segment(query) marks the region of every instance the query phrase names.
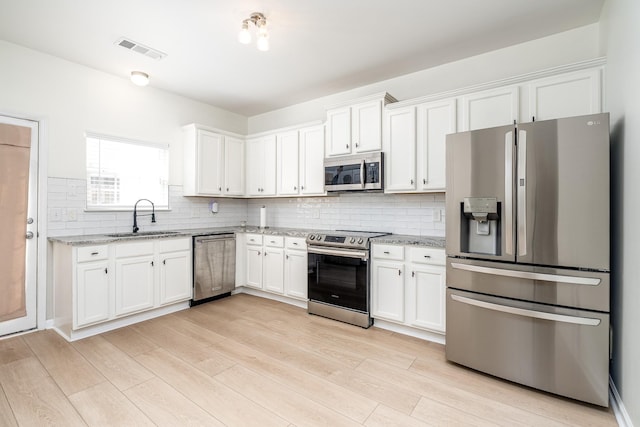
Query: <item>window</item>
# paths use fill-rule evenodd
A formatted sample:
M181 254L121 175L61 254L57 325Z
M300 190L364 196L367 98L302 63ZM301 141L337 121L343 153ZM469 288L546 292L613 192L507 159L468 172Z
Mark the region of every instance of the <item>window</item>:
M155 205L155 209L168 209L168 161L169 151L167 145L145 143L111 137L87 134L87 154L86 158L87 172L87 209L104 210L113 210L132 209L137 200L144 198L151 200Z

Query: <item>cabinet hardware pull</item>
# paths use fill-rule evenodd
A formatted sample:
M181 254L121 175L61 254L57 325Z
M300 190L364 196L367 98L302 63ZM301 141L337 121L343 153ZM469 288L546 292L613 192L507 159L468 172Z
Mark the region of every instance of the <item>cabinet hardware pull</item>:
M426 184L426 179L423 179L423 184Z
M219 187L219 191L222 191L222 187Z
M298 243L297 242L293 242L293 245L298 245Z
M108 270L106 267L104 270L106 275L107 273L108 275Z
M398 273L399 277L401 275L401 271L399 268Z
M388 255L389 254L391 253L388 251L384 251L383 253Z
M412 185L414 184L414 180L412 178L410 181L411 186Z
M349 144L346 144L346 149L349 149Z
M261 253L259 250L257 254L258 254L259 257L261 254Z
M286 259L289 259L289 255L286 255Z
M302 189L300 190L304 190L304 186L299 187Z
M154 266L154 262L152 260L151 262L151 266Z
M424 258L430 259L432 257L429 255L424 255Z
M357 143L356 142L355 147L359 147L359 143Z
M297 186L294 186L293 189L296 190L297 190Z
M99 254L99 252L92 252L91 255L94 256Z
M264 252L264 256L267 256L267 252Z
M412 277L415 277L415 271L412 271Z
M229 188L227 186L226 191L229 192Z
M166 265L166 260L163 260L163 265Z

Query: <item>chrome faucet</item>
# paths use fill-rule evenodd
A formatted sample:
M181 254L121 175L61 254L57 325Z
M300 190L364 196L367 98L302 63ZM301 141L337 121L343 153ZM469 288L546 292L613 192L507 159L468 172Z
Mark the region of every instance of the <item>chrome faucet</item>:
M151 216L151 223L156 223L155 214L155 206L153 202L152 202L148 199L140 199L135 203L134 207L133 216L133 233L135 233L139 231L139 227L137 225L137 206L139 202L144 201L148 201L152 206L152 213L150 214L142 214L139 216Z

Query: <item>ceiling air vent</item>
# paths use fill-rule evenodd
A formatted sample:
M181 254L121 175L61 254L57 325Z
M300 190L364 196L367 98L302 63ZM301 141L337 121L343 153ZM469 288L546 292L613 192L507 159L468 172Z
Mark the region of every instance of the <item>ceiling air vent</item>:
M160 51L123 37L122 37L115 41L116 46L117 45L127 49L141 54L156 60L159 60L168 55Z

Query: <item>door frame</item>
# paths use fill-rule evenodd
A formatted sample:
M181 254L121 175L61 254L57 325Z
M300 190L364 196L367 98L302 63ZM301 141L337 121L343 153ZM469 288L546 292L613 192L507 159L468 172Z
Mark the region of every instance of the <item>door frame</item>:
M48 180L48 118L43 115L7 110L0 110L0 115L17 119L38 122L38 148L37 152L38 158L37 183L37 231L35 238L37 242L36 291L36 330L44 329L48 326L47 317L47 307L50 305L48 299L53 301L52 276L48 269L50 249L50 245L48 241L48 212L47 208ZM51 312L52 317L51 324L53 319L53 312ZM15 336L14 333L8 336Z

